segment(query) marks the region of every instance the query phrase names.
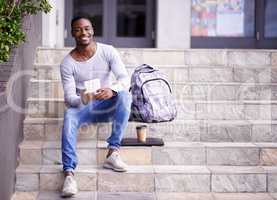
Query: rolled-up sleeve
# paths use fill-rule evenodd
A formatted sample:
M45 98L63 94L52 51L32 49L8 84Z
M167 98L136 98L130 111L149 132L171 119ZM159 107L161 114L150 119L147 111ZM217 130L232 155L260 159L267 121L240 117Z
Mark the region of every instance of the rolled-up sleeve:
M60 67L60 71L62 83L64 91L64 98L66 103L73 107L77 107L81 104L81 100L80 96L77 95L76 90L76 84L74 79L72 67L65 64L61 64Z

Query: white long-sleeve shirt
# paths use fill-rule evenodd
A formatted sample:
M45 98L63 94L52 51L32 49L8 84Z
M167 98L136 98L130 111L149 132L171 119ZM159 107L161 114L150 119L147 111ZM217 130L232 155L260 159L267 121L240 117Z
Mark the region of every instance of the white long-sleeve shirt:
M117 92L123 90L129 90L130 84L130 79L127 72L126 68L121 59L118 52L113 46L100 43L97 43L97 48L95 53L90 59L81 62L77 61L69 54L64 58L60 66L60 70L61 76L64 92L64 97L66 102L71 106L75 107L81 105L81 100L79 92L80 90L85 89L84 82L90 80L98 78L100 82L102 88L108 87ZM112 74L115 76L116 82L112 83Z

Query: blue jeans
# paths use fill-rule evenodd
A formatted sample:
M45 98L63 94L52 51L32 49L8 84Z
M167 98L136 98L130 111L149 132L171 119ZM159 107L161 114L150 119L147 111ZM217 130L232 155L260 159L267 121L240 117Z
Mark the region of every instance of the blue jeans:
M66 110L64 115L64 119L62 133L62 153L63 171L72 171L76 168L77 164L76 146L77 140L77 131L80 126L84 123L108 122L112 121L112 131L110 136L107 140L108 144L108 148L115 149L119 149L121 141L128 122L129 117L132 98L130 93L126 91L121 91L111 98L107 100L97 100L93 101L86 105L79 108L75 108L71 107Z

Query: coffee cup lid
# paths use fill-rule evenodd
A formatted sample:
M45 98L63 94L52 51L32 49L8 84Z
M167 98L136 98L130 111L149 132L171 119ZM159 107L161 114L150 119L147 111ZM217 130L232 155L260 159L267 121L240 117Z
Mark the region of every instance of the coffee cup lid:
M136 126L136 129L147 128L147 125L138 125L140 126Z

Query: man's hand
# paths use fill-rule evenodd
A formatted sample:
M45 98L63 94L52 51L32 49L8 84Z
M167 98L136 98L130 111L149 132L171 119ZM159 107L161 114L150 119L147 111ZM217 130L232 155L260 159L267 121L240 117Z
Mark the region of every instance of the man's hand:
M87 104L91 101L95 99L98 100L104 100L112 98L114 96L115 92L109 88L101 88L96 91L96 93L85 93L85 90L82 90L81 93L81 97L82 103L86 105Z
M85 105L89 103L87 102L89 102L94 99L95 99L94 94L90 93L85 93L85 90L81 91L81 97L82 103Z
M97 90L95 96L93 97L97 100L104 100L109 99L113 97L115 92L109 88L102 88Z

